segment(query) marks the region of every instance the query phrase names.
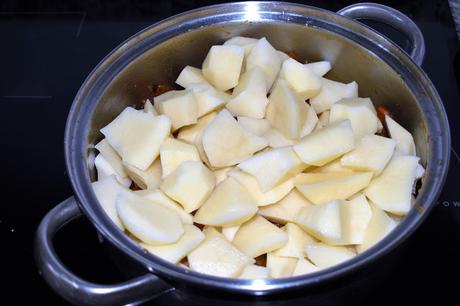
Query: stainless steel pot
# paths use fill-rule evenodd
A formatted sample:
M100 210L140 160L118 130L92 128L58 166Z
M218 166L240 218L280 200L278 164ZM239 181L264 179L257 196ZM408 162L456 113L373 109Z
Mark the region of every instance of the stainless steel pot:
M450 154L450 134L446 113L434 86L420 67L424 54L423 36L415 24L405 15L391 8L381 5L366 3L350 6L336 13L304 5L276 2L244 2L211 6L191 11L169 18L134 35L109 54L90 74L77 94L68 117L65 139L66 166L76 195L53 208L42 221L38 230L35 245L35 256L40 273L54 290L68 301L79 304L124 304L148 299L177 287L186 290L203 290L247 296L274 295L281 292L305 290L340 278L370 265L406 240L427 216L434 204L446 178ZM146 252L119 230L105 214L99 205L90 185L95 175L89 161L94 154L93 144L101 139L100 129L113 119L125 106L135 104L148 96L151 84L172 83L179 72L186 64L199 66L210 46L236 35L259 37L265 36L276 48L286 51L294 50L311 61L325 59L331 61L334 67L327 77L345 82L357 80L360 96L371 97L376 105L385 105L393 112L397 120L413 134L422 163L426 166L426 177L413 208L399 226L377 245L357 257L342 264L308 275L283 279L245 280L221 278L200 274L166 262ZM145 268L145 275L120 284L102 285L86 282L69 271L61 262L54 251L52 241L57 229L84 213L107 241L135 262ZM364 18L384 22L406 34L412 45L410 56L389 40L356 20Z

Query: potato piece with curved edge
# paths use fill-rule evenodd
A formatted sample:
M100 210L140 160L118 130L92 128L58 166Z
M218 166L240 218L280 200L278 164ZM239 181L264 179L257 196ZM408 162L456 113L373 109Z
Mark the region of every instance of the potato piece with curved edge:
M201 69L190 66L186 66L180 73L178 77L175 82L177 84L185 88L188 88L191 84L207 83L207 82L202 73Z
M267 142L265 139L248 132L240 126L228 111L224 109L220 112L206 128L203 132L202 139L202 144L207 157L211 165L215 167L224 167L234 165L248 158L258 151L261 150L267 146Z
M121 158L118 154L112 147L105 138L98 142L95 146L95 147L104 158L113 168L117 174L120 178L127 178L128 176L123 166Z
M214 190L209 197L199 209L194 216L194 222L201 224L216 226L233 226L238 225L250 219L257 212L257 204L248 190L236 180L230 177L221 182Z
M270 278L279 278L290 277L293 273L297 263L297 258L287 257L278 256L272 253L267 253L267 267L269 271Z
M253 265L249 265L244 268L244 269L239 278L246 279L265 279L269 278L269 272L268 268L261 266Z
M213 45L210 49L202 65L202 72L207 81L219 90L225 91L234 88L238 83L244 57L244 49L238 46L232 45Z
M281 66L281 59L276 49L269 43L265 37L260 39L259 39L248 55L246 59L246 71L248 71L255 67L261 67L264 71L265 78L266 84L266 88L270 88L275 80L280 70Z
M111 175L99 180L92 183L93 190L101 206L105 212L114 223L122 230L124 230L124 226L119 217L117 212L116 205L116 199L119 192L126 189L116 180L115 176Z
M372 111L373 105L370 98L350 98L346 99L342 99L331 106L329 121L331 123L348 119L350 120L356 141L367 135L373 135L379 130L380 122L376 114Z
M292 276L304 275L305 274L313 273L320 270L320 268L319 268L312 263L306 259L302 257L303 258L298 258L296 265L292 274Z
M286 138L293 139L299 138L302 129L307 117L308 106L302 98L295 92L291 90L287 82L283 80L280 80L276 83L275 87L269 97L269 103L266 112L266 117L272 126L282 133Z
M321 77L328 73L331 69L332 67L329 61L319 61L318 62L306 63L305 66L306 66L317 75Z
M352 150L355 145L354 136L350 120L345 120L331 124L302 138L299 142L294 145L293 148L303 162L310 165L321 166Z
M182 127L179 131L177 137L177 139L184 141L191 144L195 144L195 141L198 135L200 135L202 132L214 118L217 114L218 113L212 112L198 119L197 123L193 125Z
M295 180L295 186L305 197L313 203L318 205L323 204L336 199L340 199L344 200L368 186L371 181L373 173L371 172L359 172L355 173L303 173L298 175Z
M293 223L288 223L282 228L288 235L288 242L281 248L273 252L274 255L286 257L303 258L304 256L304 247L308 244L314 243L317 241L308 234L297 225Z
M376 135L367 135L360 140L354 149L343 156L340 160L341 165L344 167L359 171L372 171L376 177L382 172L392 157L396 144L394 140L384 137Z
M364 236L363 242L355 247L359 253L363 252L373 246L386 236L390 232L397 226L397 222L394 220L383 211L374 204L371 204L372 216L366 229Z
M250 132L258 136L263 136L270 128L270 123L265 119L258 119L242 116L238 116L237 119L238 123L245 129Z
M362 194L355 197L349 201L345 201L341 208L341 212L342 224L344 235L344 239L347 244L359 244L363 243L366 231L367 228L372 217L372 212L368 202L365 196Z
M144 171L137 168L126 163L123 163L127 173L128 173L130 178L135 182L137 186L143 189L154 189L158 187L161 181L162 171L160 160L158 157L149 167L148 169Z
M240 225L236 225L238 226L224 227L222 227L222 233L228 241L232 242L234 238L236 234L236 233L239 229Z
M262 119L265 115L265 110L268 103L268 99L266 95L267 91L265 82L263 69L259 67L255 67L243 73L238 84L234 89L230 101L226 104L226 108L235 116L245 116L258 119Z
M386 124L390 137L396 141L396 150L402 155L411 155L416 156L416 151L415 144L412 135L408 131L389 116L385 116L385 120Z
M332 246L321 243L311 244L305 247L305 252L307 256L317 267L322 268L327 268L339 264L352 258L357 255L352 251L345 247L336 246Z
M316 113L321 113L325 111L330 109L332 105L343 98L354 98L358 96L358 84L354 81L347 84L330 80L322 77L322 86L320 92L315 96L310 99L310 105L315 109Z
M266 192L262 192L257 181L255 177L240 170L236 168L230 171L229 171L227 175L234 178L249 190L249 191L255 199L258 206L263 206L272 204L278 201L288 194L294 187L294 179L290 179L285 182Z
M218 91L210 85L206 83L199 83L197 84L191 84L188 89L192 90L196 100L198 109L198 118L203 116L218 109L223 108L226 103L230 98L230 95L226 93Z
M167 176L160 185L160 189L167 195L182 205L185 211L189 213L199 208L212 192L215 186L215 177L211 171L199 161L185 161L179 165L174 172Z
M177 263L184 258L196 247L204 240L205 236L200 229L195 226L188 224L184 224L184 233L175 243L155 246L152 246L144 243L140 243L142 247L151 253L165 260L173 263Z
M238 167L244 171L256 177L262 192L266 192L293 177L302 171L307 167L298 157L291 147L284 147L282 148L274 149L255 154L255 155L239 164Z
M154 102L159 113L167 116L171 120L172 126L172 130L175 131L184 126L195 124L197 122L198 114L198 104L192 90L187 89L183 90L177 90L169 91L161 95L154 98Z
M305 100L310 98L318 94L321 88L322 82L321 77L316 74L306 65L302 64L291 58L289 58L282 63L282 66L279 74L279 78L286 80L290 87L294 89L295 92Z
M135 236L145 243L153 246L172 243L176 242L184 233L184 229L178 214L173 210L155 202L146 199L128 190L123 190L118 193L116 200L116 206L119 217L125 227Z
M366 196L381 209L399 215L403 215L407 214L411 207L411 201L412 189L415 181L416 171L418 164L419 158L414 156L394 156L383 171L381 175L373 179L365 191Z
M195 146L181 141L174 138L167 138L163 143L160 148L160 156L162 171L162 176L163 178L174 172L181 163L188 160L193 161L201 161L199 154Z
M286 244L288 240L288 235L282 230L262 217L257 215L247 222L241 225L232 242L236 247L244 253L253 258L280 248Z
M171 122L169 118L165 116L154 116L135 109L131 107L127 107L109 124L101 129L101 133L105 135L107 141L121 157L123 161L142 170L146 170L158 156L160 146L164 139L170 134L171 126Z
M128 177L123 178L118 175L118 174L108 161L104 158L102 154L98 154L95 158L94 161L94 165L96 169L97 173L97 177L99 181L100 180L106 177L113 175L115 175L116 178L118 182L127 187L131 186L132 180Z
M262 216L271 221L281 224L285 224L289 222L294 222L295 218L298 214L301 208L305 206L314 205L306 199L297 189L292 189L286 196L276 203L267 206L259 207L258 214Z
M174 210L176 212L177 212L183 224L193 224L193 217L190 213L185 212L181 205L180 205L173 200L166 196L162 191L158 189L152 190L141 190L135 191L136 194L141 196L144 198L157 203Z
M254 264L254 260L243 253L225 239L222 234L218 233L216 230L204 230L205 240L192 251L187 256L190 268L195 271L207 274L224 277L236 277L241 274L241 273L247 265Z

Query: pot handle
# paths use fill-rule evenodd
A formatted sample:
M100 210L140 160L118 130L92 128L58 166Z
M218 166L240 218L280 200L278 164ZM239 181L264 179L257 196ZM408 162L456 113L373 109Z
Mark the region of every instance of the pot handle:
M40 273L52 289L70 303L81 305L123 305L135 302L144 301L169 291L173 289L156 276L150 273L144 275L119 284L105 285L91 283L80 278L74 274L62 264L55 251L53 244L53 239L57 231L64 225L82 215L80 210L74 197L70 197L55 207L44 217L39 226L36 235L34 246L35 259Z
M371 3L358 3L346 7L336 12L341 15L355 20L364 19L378 21L386 24L401 32L409 38L411 45L411 49L409 53L414 62L420 66L423 62L425 53L425 43L423 35L419 28L408 16L393 8L381 4Z

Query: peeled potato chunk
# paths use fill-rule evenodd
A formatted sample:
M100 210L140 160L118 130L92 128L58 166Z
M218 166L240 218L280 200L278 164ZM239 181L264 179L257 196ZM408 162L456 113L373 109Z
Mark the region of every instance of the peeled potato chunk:
M350 83L346 84L339 82L333 81L322 77L322 86L320 92L315 96L310 99L310 105L315 109L316 113L321 113L325 111L330 109L332 105L343 98L354 98L358 96L358 84L354 81Z
M175 131L184 126L188 126L197 122L198 114L198 104L196 100L195 96L192 90L181 90L169 91L161 95L154 98L154 102L156 106L159 113L167 116L171 120L172 124L172 130Z
M234 88L238 84L244 56L244 49L235 45L213 45L210 49L202 65L202 72L204 76L209 82L211 84L218 89L224 91Z
M293 146L293 149L304 163L316 166L321 166L346 153L352 150L355 145L354 136L350 120L344 120L329 125L302 138L298 143Z
M116 200L117 211L120 219L125 227L135 236L145 243L153 246L172 243L176 242L184 233L184 229L179 216L175 211L160 204L146 199L127 190L118 193Z
M216 184L218 184L227 178L227 173L233 169L235 167L227 167L225 168L221 168L213 171L214 174L216 178Z
M282 147L291 146L295 144L295 141L287 138L280 132L277 129L271 128L265 132L263 136L267 141L269 146L273 148L278 148Z
M239 278L246 279L264 279L269 278L269 272L268 268L261 266L253 265L249 265L244 268L244 269Z
M119 184L115 177L116 176L111 175L98 180L98 181L92 183L93 190L101 206L105 212L109 217L120 229L124 230L124 226L119 217L117 212L116 205L116 199L119 192L124 190L123 186Z
M381 209L399 215L403 215L407 214L411 207L411 202L412 188L415 181L417 165L418 165L419 158L414 156L394 156L383 171L381 175L373 179L372 181L365 191L366 196Z
M416 150L414 141L412 135L405 129L389 116L385 116L385 120L388 131L392 139L396 140L396 148L398 152L402 155L411 155L416 156Z
M344 235L344 241L348 244L359 244L363 243L366 231L370 221L372 217L372 211L370 206L365 196L362 194L349 201L344 201L341 207L341 212L342 224Z
M270 128L270 123L265 119L257 119L249 117L242 116L238 116L237 119L238 123L245 129L250 132L258 136L263 136Z
M283 80L279 80L276 84L275 87L269 97L269 103L267 108L266 117L272 126L281 132L286 138L293 139L299 138L303 126L307 118L308 106L300 96L290 88L287 82Z
M292 189L286 196L276 203L267 206L259 207L258 214L262 216L271 221L281 224L285 224L289 222L294 222L297 215L302 207L307 206L314 205L306 199L297 189Z
M396 144L394 140L376 135L366 135L357 144L354 150L344 155L340 160L341 165L348 168L359 171L372 171L377 177L383 170L392 157Z
M322 77L323 76L328 72L330 71L332 67L329 61L320 61L318 62L306 63L305 66L307 67L317 75Z
M372 212L372 216L366 229L364 236L363 242L355 247L359 253L363 252L371 247L377 243L396 227L397 222L389 216L382 210L375 205L373 203L371 206Z
M246 266L254 263L254 260L243 253L226 240L221 234L216 231L204 231L205 235L205 240L191 252L187 256L190 268L195 271L207 274L224 277L235 277L239 276Z
M109 162L104 158L102 154L98 154L95 158L94 161L94 165L96 169L97 173L98 180L100 180L108 176L115 175L116 178L118 182L127 187L131 185L132 181L129 177L121 178Z
M224 227L222 227L222 235L224 235L227 240L231 242L234 238L236 234L236 233L239 229L240 225L236 225L238 226Z
M274 149L255 154L254 156L239 164L238 167L244 171L256 177L262 192L268 191L280 184L293 177L305 169L306 165L301 161L291 147L286 147L282 148Z
M185 211L189 213L194 211L201 206L211 193L215 185L215 177L213 173L202 164L204 163L197 161L185 161L178 166L176 170L166 177L160 185L160 189L167 195L182 205Z
M207 83L207 82L202 73L201 69L190 66L186 66L181 72L175 82L177 84L185 88L188 88L191 84Z
M372 172L359 172L355 173L304 173L297 176L295 180L296 188L309 200L313 203L318 205L321 204L326 203L335 199L346 199L356 193L368 186L372 178Z
M267 253L267 267L269 271L270 278L282 278L292 276L296 266L297 258L287 257L278 256L272 253Z
M300 133L300 137L303 137L311 133L315 128L319 120L319 119L316 113L313 108L307 105L307 114L305 122L302 128Z
M255 200L258 206L262 206L269 205L275 203L280 200L290 192L294 187L294 179L290 179L282 183L270 190L266 192L262 192L256 178L253 176L242 171L238 169L234 169L229 171L227 175L234 178L249 190L249 191Z
M198 227L188 224L184 224L184 232L182 236L175 243L155 246L152 246L141 242L141 246L153 254L163 259L173 263L177 263L185 257L190 252L204 240L205 236Z
M141 196L146 199L162 205L175 211L179 216L183 224L193 224L193 217L190 213L185 212L181 205L180 205L165 195L161 190L157 189L151 190L143 190L135 191L136 194Z
M149 99L147 99L144 104L144 108L143 109L145 113L149 113L155 116L159 115L158 114L155 108Z
M235 36L237 37L233 37L228 40L224 42L224 45L233 45L238 46L243 48L246 56L250 53L258 41L257 39L253 38L244 37L240 36Z
M171 173L183 162L188 160L195 161L201 161L199 154L195 146L181 141L173 138L167 138L163 143L160 148L160 155L162 171L162 176L163 178L167 176Z
M375 134L379 129L380 125L380 121L377 116L372 110L373 106L372 101L368 98L350 98L346 99L342 99L331 106L330 113L329 122L335 122L347 119L351 121L352 128L356 139L360 140L363 136Z
M280 78L286 80L290 87L294 89L295 92L305 100L310 98L318 94L321 88L322 82L320 77L309 68L309 66L302 64L291 58L289 58L283 62L280 72Z
M104 158L113 168L117 174L120 178L127 178L128 176L123 166L123 164L121 158L108 142L106 139L102 139L100 142L95 145L95 147Z
M267 146L267 142L265 139L248 132L240 126L228 111L224 109L220 112L206 128L203 133L202 138L202 144L207 157L211 165L215 167L224 167L234 165L248 158L258 151L261 150Z
M191 144L195 144L196 139L198 135L202 133L202 132L214 118L217 114L214 112L212 112L198 119L197 123L193 125L187 126L180 129L177 136L177 139L184 141Z
M293 223L288 223L282 228L288 235L288 242L284 246L277 250L272 253L276 255L285 257L304 258L304 247L308 244L314 243L317 241L308 234L297 225Z
M244 253L253 258L263 254L268 253L285 245L288 240L288 234L262 217L257 215L247 222L241 225L240 229L237 232L232 242L236 247Z
M320 269L309 261L302 257L303 258L298 258L296 265L292 274L292 276L296 276L301 275L312 273L317 271L320 270Z
M270 88L275 80L280 70L281 64L281 59L277 51L264 37L258 40L248 55L246 59L246 71L248 71L255 67L261 67L264 71L265 78L266 84L266 88Z
M320 243L315 244L310 244L305 247L305 252L307 256L317 267L322 268L327 268L339 264L356 256L354 252L349 249L345 247L336 246L332 246Z
M265 110L268 103L268 100L266 96L267 90L265 82L263 69L259 67L255 67L247 71L242 75L238 84L233 90L232 97L226 105L226 108L235 116L245 116L258 119L262 119L265 115Z
M200 83L198 84L191 84L188 89L192 90L196 101L198 110L197 114L199 118L207 114L223 107L227 101L231 97L227 93L221 92L217 90L210 85L206 83Z
M137 185L139 187L143 189L153 189L158 188L161 180L162 175L162 171L160 159L158 157L145 171L138 169L138 168L125 163L124 164L125 169L129 176Z
M170 134L171 126L171 121L165 116L154 116L135 109L131 107L127 107L109 124L100 130L104 134L108 142L117 152L121 157L123 161L142 170L146 170L158 156L160 146L164 139Z
M309 168L309 173L338 173L336 172L343 173L351 173L355 172L351 169L342 165L340 157L320 167L313 167Z
M257 203L250 193L246 188L233 178L229 177L216 186L216 187L209 197L200 208L199 208L194 217L194 222L201 224L216 226L233 226L238 225L250 219L257 212Z

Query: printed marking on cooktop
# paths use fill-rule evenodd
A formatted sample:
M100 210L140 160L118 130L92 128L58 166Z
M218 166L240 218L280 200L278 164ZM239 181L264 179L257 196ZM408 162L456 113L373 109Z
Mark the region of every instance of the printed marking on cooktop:
M458 162L459 161L460 163L460 158L458 153L457 153L453 147L451 147L451 150L454 154Z
M75 35L77 38L79 37L84 23L86 19L86 16L87 12L85 11L61 11L63 12L55 11L47 11L37 12L29 11L7 12L1 12L0 10L0 15L81 15L80 21Z
M458 200L445 200L441 202L438 202L438 206L440 203L443 207L450 208L448 207L455 208L460 208L460 201Z

